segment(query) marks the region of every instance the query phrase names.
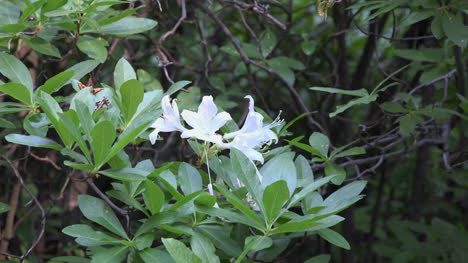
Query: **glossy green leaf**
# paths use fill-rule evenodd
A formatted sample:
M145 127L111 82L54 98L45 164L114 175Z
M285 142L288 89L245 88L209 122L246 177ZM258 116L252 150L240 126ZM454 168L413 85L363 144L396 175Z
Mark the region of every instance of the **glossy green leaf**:
M36 37L29 37L23 36L23 39L27 45L37 52L41 53L42 54L60 58L61 56L59 51L58 48L53 45L48 41L42 38Z
M164 95L165 96L170 96L180 90L187 86L187 85L191 83L191 81L179 81L171 85L169 89L168 89Z
M180 184L180 186L184 194L187 195L202 189L202 179L200 174L197 169L186 163L182 163L179 167L178 176Z
M90 133L91 139L91 144L93 151L93 153L95 164L101 164L111 148L112 145L115 140L116 136L115 128L113 124L109 121L101 121L94 126Z
M275 47L277 43L277 39L273 31L269 30L265 30L261 35L260 38L260 42L261 50L263 57L267 57L273 50Z
M352 90L348 90L340 89L325 87L311 87L310 90L326 92L335 94L339 94L346 95L362 97L364 96L368 96L369 94L366 89Z
M33 92L33 82L29 71L23 63L15 57L11 55L4 53L0 53L0 73L12 81L17 82L22 84L28 88L31 95Z
M287 207L289 210L289 208L294 206L300 201L311 194L311 193L327 183L333 178L331 177L324 177L309 184L300 191L293 196Z
M21 11L19 7L7 1L1 1L0 4L0 26L11 24L15 24L17 23L20 16Z
M328 162L325 167L325 175L327 176L331 176L333 177L331 180L333 184L339 185L343 182L346 177L346 173L345 169L337 164L329 162Z
M106 60L108 55L106 45L107 47L107 42L104 40L91 38L89 37L80 37L77 43L77 46L81 52L85 53L86 55L100 63L104 63Z
M119 247L105 248L101 248L97 253L93 255L91 262L92 263L111 263L120 262L125 259L127 255L128 247L122 246L117 246Z
M309 138L309 144L312 148L316 149L320 152L322 156L328 156L329 146L330 146L330 142L327 136L323 134L318 132L314 132Z
M95 60L85 60L87 61L83 61L67 69L66 71L74 71L74 73L72 79L79 80L85 76L87 74L96 68L99 64L100 63ZM67 81L67 83L70 83L72 81Z
M318 233L320 236L321 237L331 243L337 246L348 250L350 249L350 245L343 236L342 236L338 233L330 229L321 229L323 230L319 230Z
M40 90L49 94L51 94L57 91L67 83L68 83L71 78L72 78L74 74L74 70L69 70L60 73L51 78L48 79L41 88Z
M110 24L105 25L100 28L97 33L105 34L109 34L121 36L125 36L144 32L150 30L156 26L157 22L154 20L146 18L141 18L129 16Z
M265 217L268 223L268 224L272 224L277 217L279 217L281 209L286 202L289 198L289 193L287 183L283 180L274 182L266 187L263 193L263 204L265 208L265 213L266 211Z
M182 242L172 238L162 238L162 241L169 253L175 261L177 263L202 263L201 259L196 256L190 249L185 246Z
M102 232L94 230L93 228L87 225L83 224L74 224L76 225L72 225L65 227L62 231L63 233L76 238L85 238L89 240L93 241L100 245L107 244L119 244L120 240L114 237Z
M120 88L120 92L122 104L121 105L121 110L123 114L125 122L128 124L137 110L138 106L143 101L144 91L143 87L138 80L132 79L123 83Z
M143 193L144 201L146 206L150 211L152 215L158 213L161 209L164 203L165 199L163 191L155 184L151 181L146 179L145 184L145 192Z
M200 233L195 232L192 236L190 244L194 254L200 258L202 262L211 263L219 263L220 261L218 257L215 253L216 251L215 247L212 243L211 240L204 235Z
M170 255L166 252L155 248L147 248L142 251L138 252L138 254L145 263L174 263L174 261Z
M49 139L36 136L31 136L16 134L10 134L5 137L7 141L12 143L29 146L34 147L47 148L56 150L60 150L64 147L54 141Z
M124 181L141 181L146 180L146 175L148 174L144 171L134 168L114 168L106 170L100 171L99 172L99 173L108 177L119 180Z
M262 196L263 192L261 187L261 183L257 174L258 171L250 159L249 159L239 150L235 148L232 148L230 153L232 168L235 174L238 178L246 187L249 192L257 203L260 208L260 210L264 211L263 206L261 202L262 200Z
M28 105L32 105L33 104L30 91L27 87L19 83L11 82L1 85L0 86L0 92L1 92L5 93L14 98Z
M236 263L241 263L247 254L246 253L259 251L272 246L273 242L271 238L267 236L250 236L246 238L245 243L244 250L241 255L237 258Z
M114 84L117 91L119 91L123 83L127 81L132 79L136 79L136 74L133 68L128 62L128 61L123 58L121 58L118 62L115 67L114 74Z
M250 208L241 200L233 193L223 186L222 185L214 184L214 186L218 192L220 192L232 205L238 209L247 216L251 218L260 224L264 224L263 223L256 213Z
M112 232L124 238L128 238L128 237L120 222L112 210L103 200L87 195L80 195L78 198L78 205L81 211L86 218L92 221L97 223L106 228Z

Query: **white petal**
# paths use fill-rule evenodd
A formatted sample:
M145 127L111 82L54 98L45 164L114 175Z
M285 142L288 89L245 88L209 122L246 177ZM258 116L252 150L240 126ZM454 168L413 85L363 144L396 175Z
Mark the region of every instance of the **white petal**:
M151 127L149 128L159 128L163 126L164 120L163 118L159 118L149 126Z
M200 115L206 118L211 118L215 116L218 110L217 111L217 106L214 104L212 96L204 96L200 105L199 104L198 112Z
M200 124L200 119L197 113L192 111L187 110L183 110L181 114L183 119L185 120L185 122L193 128L195 128L199 126Z
M210 121L210 124L209 131L214 133L215 132L219 130L220 128L226 124L226 122L232 119L229 113L225 112L222 112L218 114Z
M156 129L154 131L149 134L149 137L151 144L155 144L156 141L158 136L159 131L160 130Z
M253 98L249 95L248 95L243 98L249 99L249 112L254 112L254 102Z
M173 110L170 103L170 97L167 95L163 97L161 101L161 107L163 110L163 115L173 115Z

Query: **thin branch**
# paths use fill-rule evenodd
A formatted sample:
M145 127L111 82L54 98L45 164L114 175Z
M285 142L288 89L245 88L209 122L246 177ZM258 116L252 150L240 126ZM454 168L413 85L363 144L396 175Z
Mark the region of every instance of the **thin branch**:
M409 92L409 95L411 95L417 91L418 90L425 87L430 86L442 80L445 80L450 78L456 71L457 73L457 69L454 69L452 70L446 74L433 80L426 83L421 84L414 88Z
M26 185L23 180L18 170L16 165L11 162L6 156L2 155L2 157L9 165L12 169L15 175L23 188L29 194L36 205L39 209L41 213L41 229L38 235L31 246L29 248L21 257L20 255L20 262L24 262L25 259L32 251L37 245L39 243L45 232L46 220L46 213L43 207L37 198Z

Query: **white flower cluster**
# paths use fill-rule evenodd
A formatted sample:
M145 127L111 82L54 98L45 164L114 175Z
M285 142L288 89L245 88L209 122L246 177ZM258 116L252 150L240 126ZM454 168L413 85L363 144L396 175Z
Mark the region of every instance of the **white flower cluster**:
M270 145L273 141L278 142L277 135L270 129L279 125L282 121L276 120L272 123L267 125L263 125L263 116L254 110L254 99L250 96L244 97L249 99L249 112L242 128L238 131L226 134L222 136L216 133L228 121L232 119L229 113L225 112L218 113L217 106L214 104L212 96L204 96L197 112L186 110L179 114L178 106L175 99L171 101L170 96L164 96L161 102L161 106L163 110L162 116L155 121L150 127L156 129L148 136L153 145L158 137L159 132L170 132L177 131L181 132L181 138L193 138L213 143L222 149L226 149L235 148L241 151L251 160L263 163L264 160L262 155L258 150L265 144ZM180 115L181 115L184 120L192 129L185 128L181 123Z

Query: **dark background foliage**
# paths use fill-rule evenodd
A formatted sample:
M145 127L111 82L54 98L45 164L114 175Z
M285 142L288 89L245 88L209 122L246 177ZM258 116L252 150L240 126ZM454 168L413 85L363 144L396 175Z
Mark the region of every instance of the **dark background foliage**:
M466 262L468 258L468 231L467 112L467 59L468 21L466 1L445 0L383 1L340 1L270 0L261 1L215 0L207 1L185 0L141 0L115 6L109 17L137 8L133 15L157 20L159 25L141 34L80 33L80 23L92 23L79 13L69 15L71 27L67 30L32 14L22 17L26 24L19 32L10 33L1 28L0 48L22 60L28 66L36 85L89 57L103 61L81 81L112 84L112 73L118 60L123 56L137 69L140 80L145 80L145 89L159 89L179 80L191 80L191 86L178 96L182 108L195 108L202 95L212 94L220 106L240 119L248 110L242 98L247 94L254 95L258 104L273 120L280 111L287 122L304 113L314 112L297 121L284 138L290 140L299 136L308 137L314 130L328 135L334 146L348 145L365 147L367 154L333 160L347 170L346 183L359 179L368 180L364 199L344 213L346 220L336 228L352 245L349 251L333 247L318 238L296 238L274 262L301 262L315 255L332 253L332 262ZM10 205L10 212L0 214L1 253L23 254L40 231L42 216L13 173L17 170L47 212L46 232L32 252L32 262L43 262L52 256L79 253L80 249L60 231L63 227L81 221L76 202L77 194L91 192L85 182L72 181L65 175L73 173L54 151L9 144L2 139L0 200ZM131 146L126 149L133 157L132 164L150 157L158 167L162 162L176 160L195 161L189 146L176 136L168 135L154 147L147 142ZM375 99L365 95L349 96L343 91L330 93L309 87L329 87L352 92L363 89L370 93L385 78L394 85L380 91ZM1 138L15 130L20 133L21 122L27 112L19 112L5 117L13 126L2 123ZM79 45L82 38L100 42L100 49L91 50ZM32 41L35 37L45 39L53 45L45 50ZM325 172L322 164L312 163L315 176L321 176ZM110 181L104 177L96 183L103 191L109 188ZM342 113L330 116L342 104L354 105ZM6 1L0 1L0 15L11 8ZM9 1L23 7L28 1ZM308 152L291 146L308 157L313 157ZM72 88L64 88L61 95L67 96ZM2 94L0 100L6 103L10 99Z

